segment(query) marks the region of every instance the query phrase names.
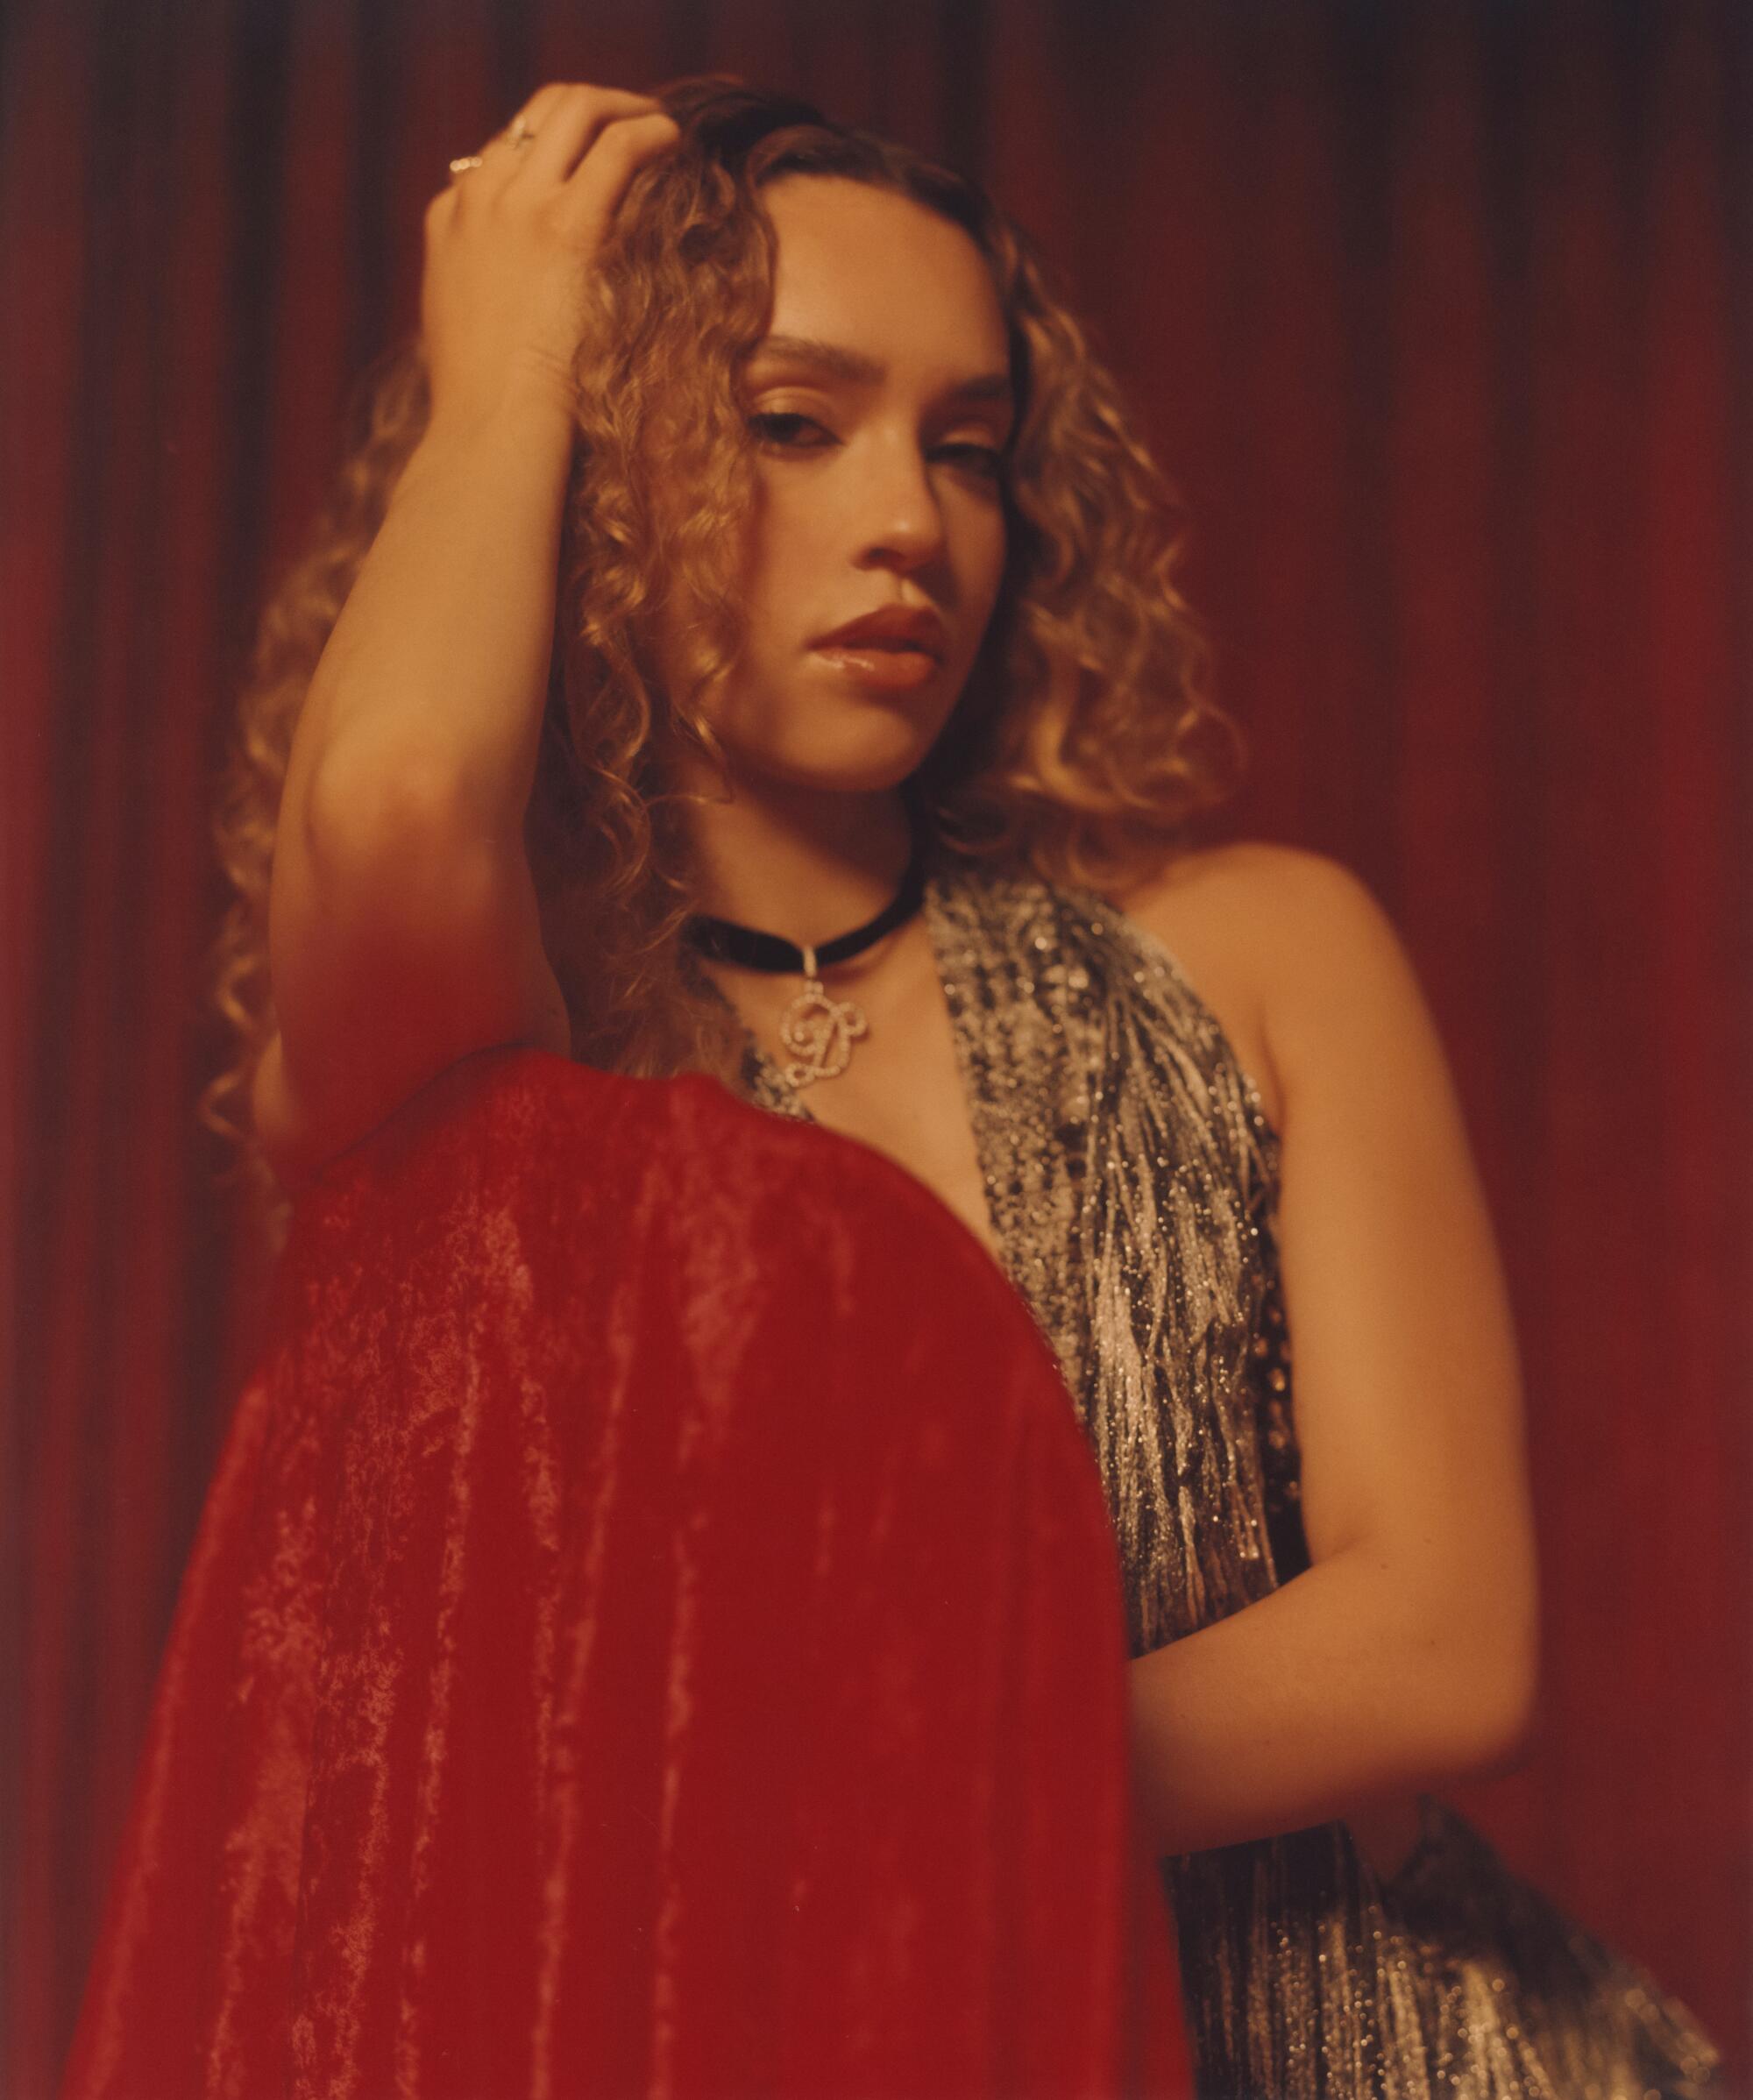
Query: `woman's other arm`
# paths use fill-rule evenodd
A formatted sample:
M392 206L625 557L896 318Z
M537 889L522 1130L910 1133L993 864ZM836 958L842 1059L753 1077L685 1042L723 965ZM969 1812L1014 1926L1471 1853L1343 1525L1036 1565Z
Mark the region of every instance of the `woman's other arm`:
M1521 1379L1507 1288L1446 1058L1413 970L1388 919L1362 882L1323 856L1264 846L1240 857L1234 880L1251 885L1238 918L1257 933L1267 1039L1283 1099L1279 1244L1293 1354L1295 1416L1302 1458L1302 1508L1313 1565L1267 1599L1131 1664L1137 1779L1144 1816L1162 1852L1185 1852L1307 1826L1514 1762L1531 1726L1537 1670L1537 1572L1522 1442Z

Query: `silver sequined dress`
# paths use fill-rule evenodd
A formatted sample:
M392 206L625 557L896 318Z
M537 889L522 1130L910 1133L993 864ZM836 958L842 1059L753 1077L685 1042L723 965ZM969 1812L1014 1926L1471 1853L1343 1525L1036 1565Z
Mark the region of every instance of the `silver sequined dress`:
M1092 892L940 860L927 885L924 910L944 988L1002 1265L1053 1346L1097 1462L1120 1551L1133 1654L1142 1654L1246 1606L1308 1564L1300 1519L1289 1347L1274 1239L1280 1141L1220 1025L1153 935ZM1384 1884L1338 1824L1164 1862L1178 1926L1199 2090L1211 2100L1426 2099L1640 2100L1711 2091L1714 2053L1685 2010L1517 1880L1462 1818L1428 1800L1422 1841L1403 1869ZM742 1077L750 1100L809 1120L808 1106L750 1036Z

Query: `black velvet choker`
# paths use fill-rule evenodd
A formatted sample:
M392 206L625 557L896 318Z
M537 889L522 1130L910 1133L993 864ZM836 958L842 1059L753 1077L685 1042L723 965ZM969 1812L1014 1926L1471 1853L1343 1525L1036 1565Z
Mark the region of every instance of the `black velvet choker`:
M910 858L896 896L884 910L864 925L816 947L706 914L695 914L685 922L684 938L706 957L771 974L803 974L806 988L788 1007L779 1021L780 1039L794 1060L782 1068L787 1082L796 1089L842 1072L849 1060L851 1041L868 1033L868 1018L853 1002L833 999L820 982L820 970L856 956L915 915L922 903L928 873L923 830L915 827Z
M813 949L777 935L700 913L686 922L686 937L699 952L713 959L769 973L816 975L819 969L854 958L912 917L922 903L926 880L925 856L917 841L898 892L887 906L866 924Z

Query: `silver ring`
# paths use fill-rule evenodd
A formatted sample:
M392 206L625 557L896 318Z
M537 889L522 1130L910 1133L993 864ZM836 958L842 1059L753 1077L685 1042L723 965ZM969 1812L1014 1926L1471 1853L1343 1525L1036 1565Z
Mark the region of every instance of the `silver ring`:
M519 150L534 142L538 134L530 127L525 116L520 112L504 136L515 149ZM448 164L449 172L453 175L479 167L485 164L481 154L470 154L451 159Z

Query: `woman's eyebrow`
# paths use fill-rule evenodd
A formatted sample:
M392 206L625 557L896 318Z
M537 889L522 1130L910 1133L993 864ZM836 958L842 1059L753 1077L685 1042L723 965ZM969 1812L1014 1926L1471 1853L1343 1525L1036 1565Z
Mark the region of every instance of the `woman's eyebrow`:
M850 384L876 385L886 377L887 366L862 351L818 338L771 334L756 347L749 362L783 362L805 366ZM995 372L971 375L944 389L947 399L1012 401L1013 388L1008 373Z

